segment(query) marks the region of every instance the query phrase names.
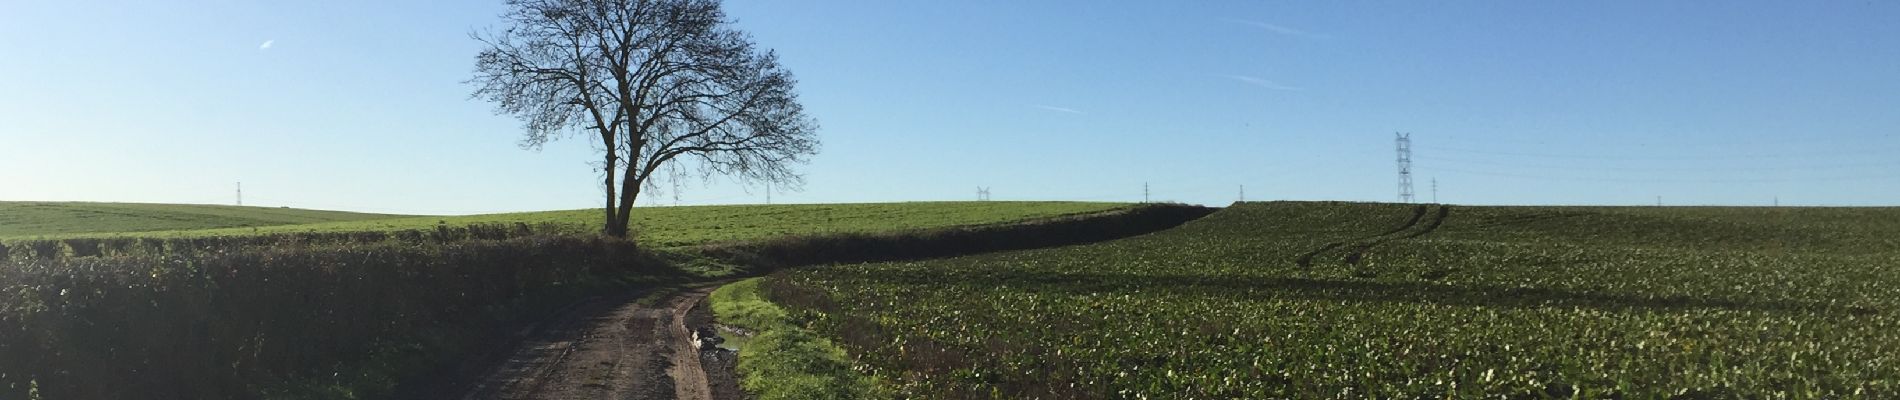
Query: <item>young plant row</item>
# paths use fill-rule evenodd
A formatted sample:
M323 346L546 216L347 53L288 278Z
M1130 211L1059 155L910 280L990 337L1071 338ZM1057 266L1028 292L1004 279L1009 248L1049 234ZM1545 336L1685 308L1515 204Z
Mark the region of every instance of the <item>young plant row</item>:
M1887 209L1821 209L1793 217L1757 209L1459 208L1430 233L1384 242L1351 264L1338 252L1326 252L1305 267L1296 261L1304 254L1399 227L1415 214L1408 206L1329 203L1241 204L1170 231L1101 244L916 262L845 265L783 272L772 278L776 302L815 316L815 323L906 397L1005 398L1885 398L1900 394L1900 246L1888 238L1900 235L1899 211Z

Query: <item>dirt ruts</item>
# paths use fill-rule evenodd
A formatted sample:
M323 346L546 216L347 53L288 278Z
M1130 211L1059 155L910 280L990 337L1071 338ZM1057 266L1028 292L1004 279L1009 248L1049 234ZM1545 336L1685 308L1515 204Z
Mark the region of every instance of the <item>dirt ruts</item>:
M1439 205L1433 219L1422 228L1403 235L1394 236L1389 234L1378 237L1373 240L1354 247L1353 251L1344 258L1349 266L1357 266L1367 253L1379 245L1396 240L1415 238L1435 231L1444 221L1448 217L1450 208L1445 205ZM1420 218L1425 214L1426 206L1415 206L1412 222L1408 227L1416 226Z
M1296 260L1296 264L1303 269L1311 268L1316 257L1329 251L1355 243L1371 241L1386 236L1402 232L1416 225L1421 218L1427 213L1424 205L1414 206L1412 216L1404 223L1392 229L1376 234L1348 240L1328 243L1319 248L1304 254Z
M1323 254L1341 248L1349 248L1344 257L1344 262L1349 266L1357 266L1371 250L1382 244L1395 240L1415 238L1435 231L1449 215L1450 206L1442 205L1437 206L1436 212L1430 212L1431 208L1425 205L1417 205L1412 208L1410 217L1402 224L1392 229L1376 234L1348 240L1328 243L1319 248L1306 253L1296 259L1296 264L1303 269L1311 269L1316 258ZM1421 223L1429 214L1432 218L1421 227Z
M506 361L485 374L458 397L465 400L490 399L688 399L697 400L742 398L727 390L716 397L714 387L737 384L712 382L701 363L702 353L686 322L698 304L716 286L702 286L641 300L631 296L597 299L557 316L549 326L521 345ZM731 374L716 373L711 375L731 379Z

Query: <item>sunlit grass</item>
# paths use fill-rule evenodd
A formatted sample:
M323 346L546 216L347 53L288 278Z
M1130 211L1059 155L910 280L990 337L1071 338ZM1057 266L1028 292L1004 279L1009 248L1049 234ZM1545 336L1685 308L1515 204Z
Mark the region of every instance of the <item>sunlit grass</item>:
M1053 202L998 202L943 202L655 207L635 208L632 220L634 234L643 245L669 246L821 233L858 233L1002 223L1031 219L1103 211L1127 206L1122 203ZM103 231L108 226L42 231L13 228L14 237L97 237L120 236L160 237L190 237L323 232L430 230L439 225L460 226L475 224L523 224L570 233L597 233L604 218L600 209L574 210L458 216L427 216L423 217L379 216L373 219L211 229L117 231Z

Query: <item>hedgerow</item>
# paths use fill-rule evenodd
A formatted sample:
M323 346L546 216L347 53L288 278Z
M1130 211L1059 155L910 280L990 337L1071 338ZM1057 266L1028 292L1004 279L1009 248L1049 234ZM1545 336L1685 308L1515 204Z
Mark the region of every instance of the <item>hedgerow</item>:
M46 398L77 399L146 398L252 398L288 386L330 383L356 396L391 390L396 382L373 382L383 375L359 369L392 367L391 362L419 369L446 356L443 347L464 347L494 340L509 303L539 293L608 284L625 277L665 275L666 269L629 242L595 237L532 236L501 240L468 240L449 242L383 242L343 245L279 245L266 248L202 248L189 252L130 252L113 256L36 258L0 263L0 398L20 398L33 386Z

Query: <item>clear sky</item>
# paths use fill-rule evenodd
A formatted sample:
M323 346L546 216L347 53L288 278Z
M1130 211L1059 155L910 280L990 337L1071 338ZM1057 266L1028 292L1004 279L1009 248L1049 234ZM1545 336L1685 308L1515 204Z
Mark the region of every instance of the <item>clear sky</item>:
M1412 132L1418 200L1431 201L1434 178L1442 202L1472 204L1678 204L1900 205L1900 2L1566 1L1415 2L827 1L732 0L726 11L799 77L803 102L821 124L822 150L807 167L804 191L773 193L774 202L973 200L977 186L990 187L995 200L1141 201L1145 182L1153 199L1225 205L1245 189L1247 199L1392 201L1396 184L1393 132ZM234 182L243 181L246 204L433 214L584 208L600 203L594 155L585 140L557 142L538 152L518 148L519 123L468 97L475 43L467 33L497 23L499 1L0 2L0 199L231 203ZM764 203L764 190L716 181L685 186L679 204ZM674 205L670 185L641 204Z

